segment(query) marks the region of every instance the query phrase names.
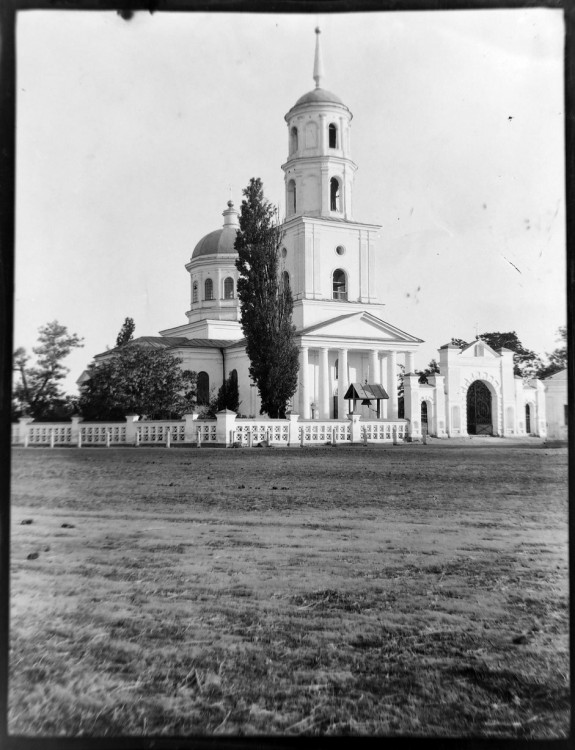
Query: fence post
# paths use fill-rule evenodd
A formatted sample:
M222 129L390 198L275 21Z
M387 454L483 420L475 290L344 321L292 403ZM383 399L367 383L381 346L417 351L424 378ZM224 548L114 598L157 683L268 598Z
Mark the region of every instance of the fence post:
M197 430L197 435L196 442L197 448L201 448L202 443L201 434L201 430L199 427Z
M126 424L126 444L135 443L133 444L138 445L137 436L138 432L136 423L139 419L139 416L135 414L130 414L125 416Z
M363 442L364 446L367 446L368 442L367 437L367 428L365 425L363 428Z
M299 415L291 413L289 415L288 447L297 447L300 443L298 435L298 425Z
M54 448L55 442L55 440L54 427L50 428L50 447L53 448Z
M336 447L337 445L337 427L334 425L332 425L331 436L331 442L332 446Z
M427 430L424 429L422 432L422 440L423 444L427 445Z
M109 449L111 442L111 437L110 430L108 429L106 429L106 447L108 447Z
M139 447L140 443L140 432L136 427L135 434L135 446L138 447Z
M393 445L398 445L397 426L394 425L392 429L393 443Z
M268 447L270 446L272 441L271 436L271 429L268 427L266 431L266 441L268 445Z
M166 448L170 448L171 446L171 430L169 426L165 428L167 432L166 435Z
M305 425L301 424L301 425L300 446L303 447L305 446L305 431L304 426Z
M18 433L19 431L18 440L19 443L23 443L24 447L28 447L29 441L29 425L33 422L33 418L29 417L20 417L19 422Z
M358 444L361 440L361 428L360 421L361 415L357 413L353 412L346 415L350 421L350 430L351 444Z
M81 429L79 423L81 418L79 415L71 416L71 431L70 442L71 444L76 443L81 448L81 440L80 431Z
M217 412L216 417L217 422L216 425L216 439L218 444L221 444L228 448L229 444L228 441L231 430L235 433L236 413L227 409Z
M187 413L182 416L185 421L184 436L184 441L187 443L193 443L194 439L195 432L195 423L198 418L198 413Z

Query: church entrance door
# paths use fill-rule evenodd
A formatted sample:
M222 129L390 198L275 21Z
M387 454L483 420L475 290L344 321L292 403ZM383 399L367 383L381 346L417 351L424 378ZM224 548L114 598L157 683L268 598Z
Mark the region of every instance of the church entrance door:
M526 403L525 409L526 429L526 433L529 435L531 432L531 414L530 405Z
M478 380L472 383L469 388L467 394L467 431L469 435L493 435L492 416L492 399L491 394L486 384Z

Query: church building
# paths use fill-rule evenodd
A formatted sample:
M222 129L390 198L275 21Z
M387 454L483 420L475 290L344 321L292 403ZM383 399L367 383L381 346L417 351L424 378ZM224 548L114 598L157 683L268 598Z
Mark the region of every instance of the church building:
M422 340L386 322L378 281L382 261L381 226L357 222L354 218L354 183L357 166L352 158L352 112L338 96L323 87L320 30L316 29L314 71L315 88L299 98L286 114L287 159L281 166L284 173L286 217L283 224L282 273L292 292L294 302L293 319L299 351L298 387L290 409L302 419L345 419L351 402L345 398L367 386L384 398L378 401L366 398L353 403L364 419L398 420L398 365L404 365L405 415L413 438L420 437L422 429L440 437L463 436L484 431L494 435L544 434L545 425L543 387L525 385L513 375L512 353L501 349L498 353L480 341L461 350L448 344L440 349L440 373L421 385L415 372L414 355ZM234 369L238 379L241 415L259 417L260 403L257 388L249 376L249 363L241 330L234 243L239 224L236 208L231 200L223 212L223 224L197 242L188 264L190 303L186 323L160 331L160 336L135 339L141 345L166 348L183 360L182 368L198 372L198 406L205 405ZM95 362L111 355L107 352L96 356Z

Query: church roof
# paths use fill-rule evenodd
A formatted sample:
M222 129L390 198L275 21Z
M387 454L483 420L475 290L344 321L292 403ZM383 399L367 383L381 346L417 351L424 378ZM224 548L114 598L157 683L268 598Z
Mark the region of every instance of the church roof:
M215 230L207 234L197 243L192 254L191 259L206 256L226 254L236 254L234 244L239 227L238 212L235 208L232 199L227 204L227 209L223 211L224 222L223 227Z
M234 246L236 234L236 232L225 231L223 227L209 233L202 238L196 245L192 254L192 259L202 256L226 254L232 254L236 253Z
M104 352L95 355L95 360L101 357L105 357L126 347L139 346L147 348L160 349L164 349L173 346L181 345L182 343L187 341L187 338L181 337L142 336L132 340L120 346L117 346Z
M238 342L235 340L229 340L207 339L184 339L184 343L175 344L170 346L170 348L225 348Z
M315 88L299 98L294 106L296 107L301 105L313 103L334 103L345 106L342 100L335 94L323 88Z
M143 336L132 340L126 344L95 355L95 359L104 358L114 353L127 346L138 346L151 349L196 348L216 348L221 349L236 343L236 340L194 339L189 339L184 337Z

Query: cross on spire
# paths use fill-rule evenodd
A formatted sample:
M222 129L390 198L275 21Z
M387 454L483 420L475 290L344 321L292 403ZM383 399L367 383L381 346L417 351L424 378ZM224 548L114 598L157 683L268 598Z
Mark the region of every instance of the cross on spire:
M323 71L323 65L321 53L320 40L319 42L321 31L319 27L316 27L315 31L316 35L316 42L314 64L314 70L313 77L316 84L316 88L320 88L320 81L324 74Z

